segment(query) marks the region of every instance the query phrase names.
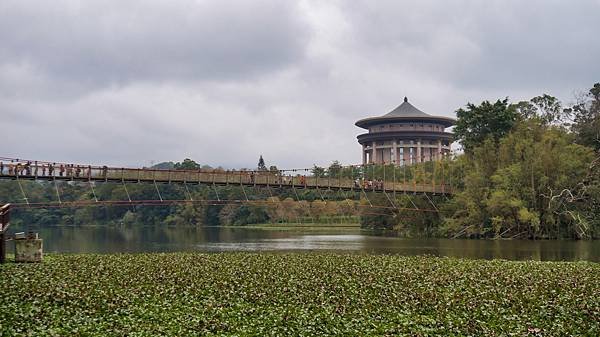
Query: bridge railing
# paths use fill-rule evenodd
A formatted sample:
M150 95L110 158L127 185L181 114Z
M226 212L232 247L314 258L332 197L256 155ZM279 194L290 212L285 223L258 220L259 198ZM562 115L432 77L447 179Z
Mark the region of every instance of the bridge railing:
M452 186L445 182L443 174L436 174L434 165L431 173L420 173L430 175L430 182L418 181L414 172L408 180L405 173L402 179L395 173L399 168L395 166L388 168L388 176L383 165L383 179L377 179L377 170L381 171L380 166L368 165L358 165L338 168L337 173L325 170L319 174L315 174L314 169L302 169L267 171L207 169L187 170L170 170L151 168L119 168L103 166L81 165L12 159L8 162L0 162L0 176L7 176L15 178L34 178L70 180L96 180L134 182L139 181L215 184L232 184L286 186L314 188L328 188L359 189L381 191L398 191L448 193L452 193ZM394 173L394 179L391 179L390 170Z

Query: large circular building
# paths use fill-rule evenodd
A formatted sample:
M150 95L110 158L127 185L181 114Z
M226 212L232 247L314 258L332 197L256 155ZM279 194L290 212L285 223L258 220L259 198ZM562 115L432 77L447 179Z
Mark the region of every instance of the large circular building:
M449 153L452 140L452 133L446 132L445 129L455 124L455 119L447 117L433 116L421 111L409 103L406 96L402 104L390 112L382 116L362 119L356 122L355 125L369 131L358 136L358 142L362 145L363 163L406 165L414 163L439 160L445 155Z

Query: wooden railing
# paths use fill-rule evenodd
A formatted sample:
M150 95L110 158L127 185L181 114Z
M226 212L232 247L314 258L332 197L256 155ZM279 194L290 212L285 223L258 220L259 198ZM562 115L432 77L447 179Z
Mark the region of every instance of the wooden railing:
M88 181L177 183L228 185L238 184L245 185L334 189L378 191L394 191L422 193L452 194L451 186L440 182L423 183L411 182L407 181L355 179L340 176L336 177L319 177L311 174L310 169L301 169L270 171L227 170L219 169L173 170L146 168L120 168L101 166L62 164L45 162L14 161L4 164L0 172L0 178ZM372 167L368 165L347 167L356 172L365 171L365 167Z

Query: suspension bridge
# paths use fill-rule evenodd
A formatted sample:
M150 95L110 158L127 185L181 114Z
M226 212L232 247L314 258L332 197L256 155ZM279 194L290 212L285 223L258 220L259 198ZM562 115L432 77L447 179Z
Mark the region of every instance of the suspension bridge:
M412 171L407 179L406 169L411 170L411 166L377 165L362 165L342 166L331 169L324 168L316 173L315 168L287 169L272 171L248 170L202 169L189 170L112 167L104 165L74 164L0 157L0 179L20 182L27 180L43 180L55 183L62 181L88 183L94 195L93 187L98 183L117 183L121 184L142 183L153 184L156 188L157 200L145 200L145 202L172 202L176 200L163 200L158 184L171 184L192 185L253 187L350 191L355 192L401 193L451 195L454 189L447 181L441 164L441 173L435 174L436 163L430 163L429 181L418 180ZM13 207L37 206L30 202L21 187L24 203L13 203ZM128 201L114 201L114 203L133 203L137 202L128 196ZM57 191L56 205L63 204ZM50 206L54 203L44 203L44 206Z
M172 169L111 167L106 165L74 164L49 161L0 157L0 180L17 182L21 195L19 201L4 205L1 202L8 200L7 196L0 196L0 233L3 241L9 222L11 209L48 208L68 207L149 205L154 206L190 203L208 205L245 204L264 205L272 204L273 200L256 200L251 194L257 189L268 191L268 195L273 196L273 191L281 190L291 191L295 201L301 201L299 190L313 190L325 202L335 198L330 196L334 193L341 193L341 200L355 199L366 200L364 204L354 204L349 206L370 208L368 212L362 211L363 215L381 215L391 211L440 212L433 200L433 196L449 197L455 192L444 162L432 162L413 165L357 165L322 168L315 167L302 169L264 170L188 169L182 170ZM53 185L55 192L55 201L31 202L23 185L25 181L44 181ZM88 200L65 201L61 196L59 185L64 183L86 186L91 193L92 198ZM127 196L127 200L99 200L95 188L102 183L121 184ZM135 200L130 194L126 186L130 184L152 184L156 192L155 199ZM407 196L422 195L429 203L431 207L419 207L409 198L411 207L398 206L396 197L398 193ZM182 186L185 197L176 199L166 199L160 189L166 184ZM214 199L195 200L189 188L195 185L207 187L213 190ZM224 199L219 196L219 189L223 186L239 187L243 193L243 199ZM369 195L373 193L384 194L388 202L384 205L371 203ZM4 255L0 251L0 259Z

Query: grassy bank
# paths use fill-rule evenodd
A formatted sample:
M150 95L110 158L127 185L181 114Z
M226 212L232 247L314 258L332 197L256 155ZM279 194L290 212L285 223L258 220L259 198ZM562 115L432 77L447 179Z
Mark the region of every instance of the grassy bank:
M0 290L0 335L65 336L144 336L267 335L411 335L542 336L598 336L600 332L600 265L588 262L568 263L465 260L446 258L326 254L174 253L168 254L96 255L56 255L47 257L43 264L8 264L0 266L0 276L3 281Z

